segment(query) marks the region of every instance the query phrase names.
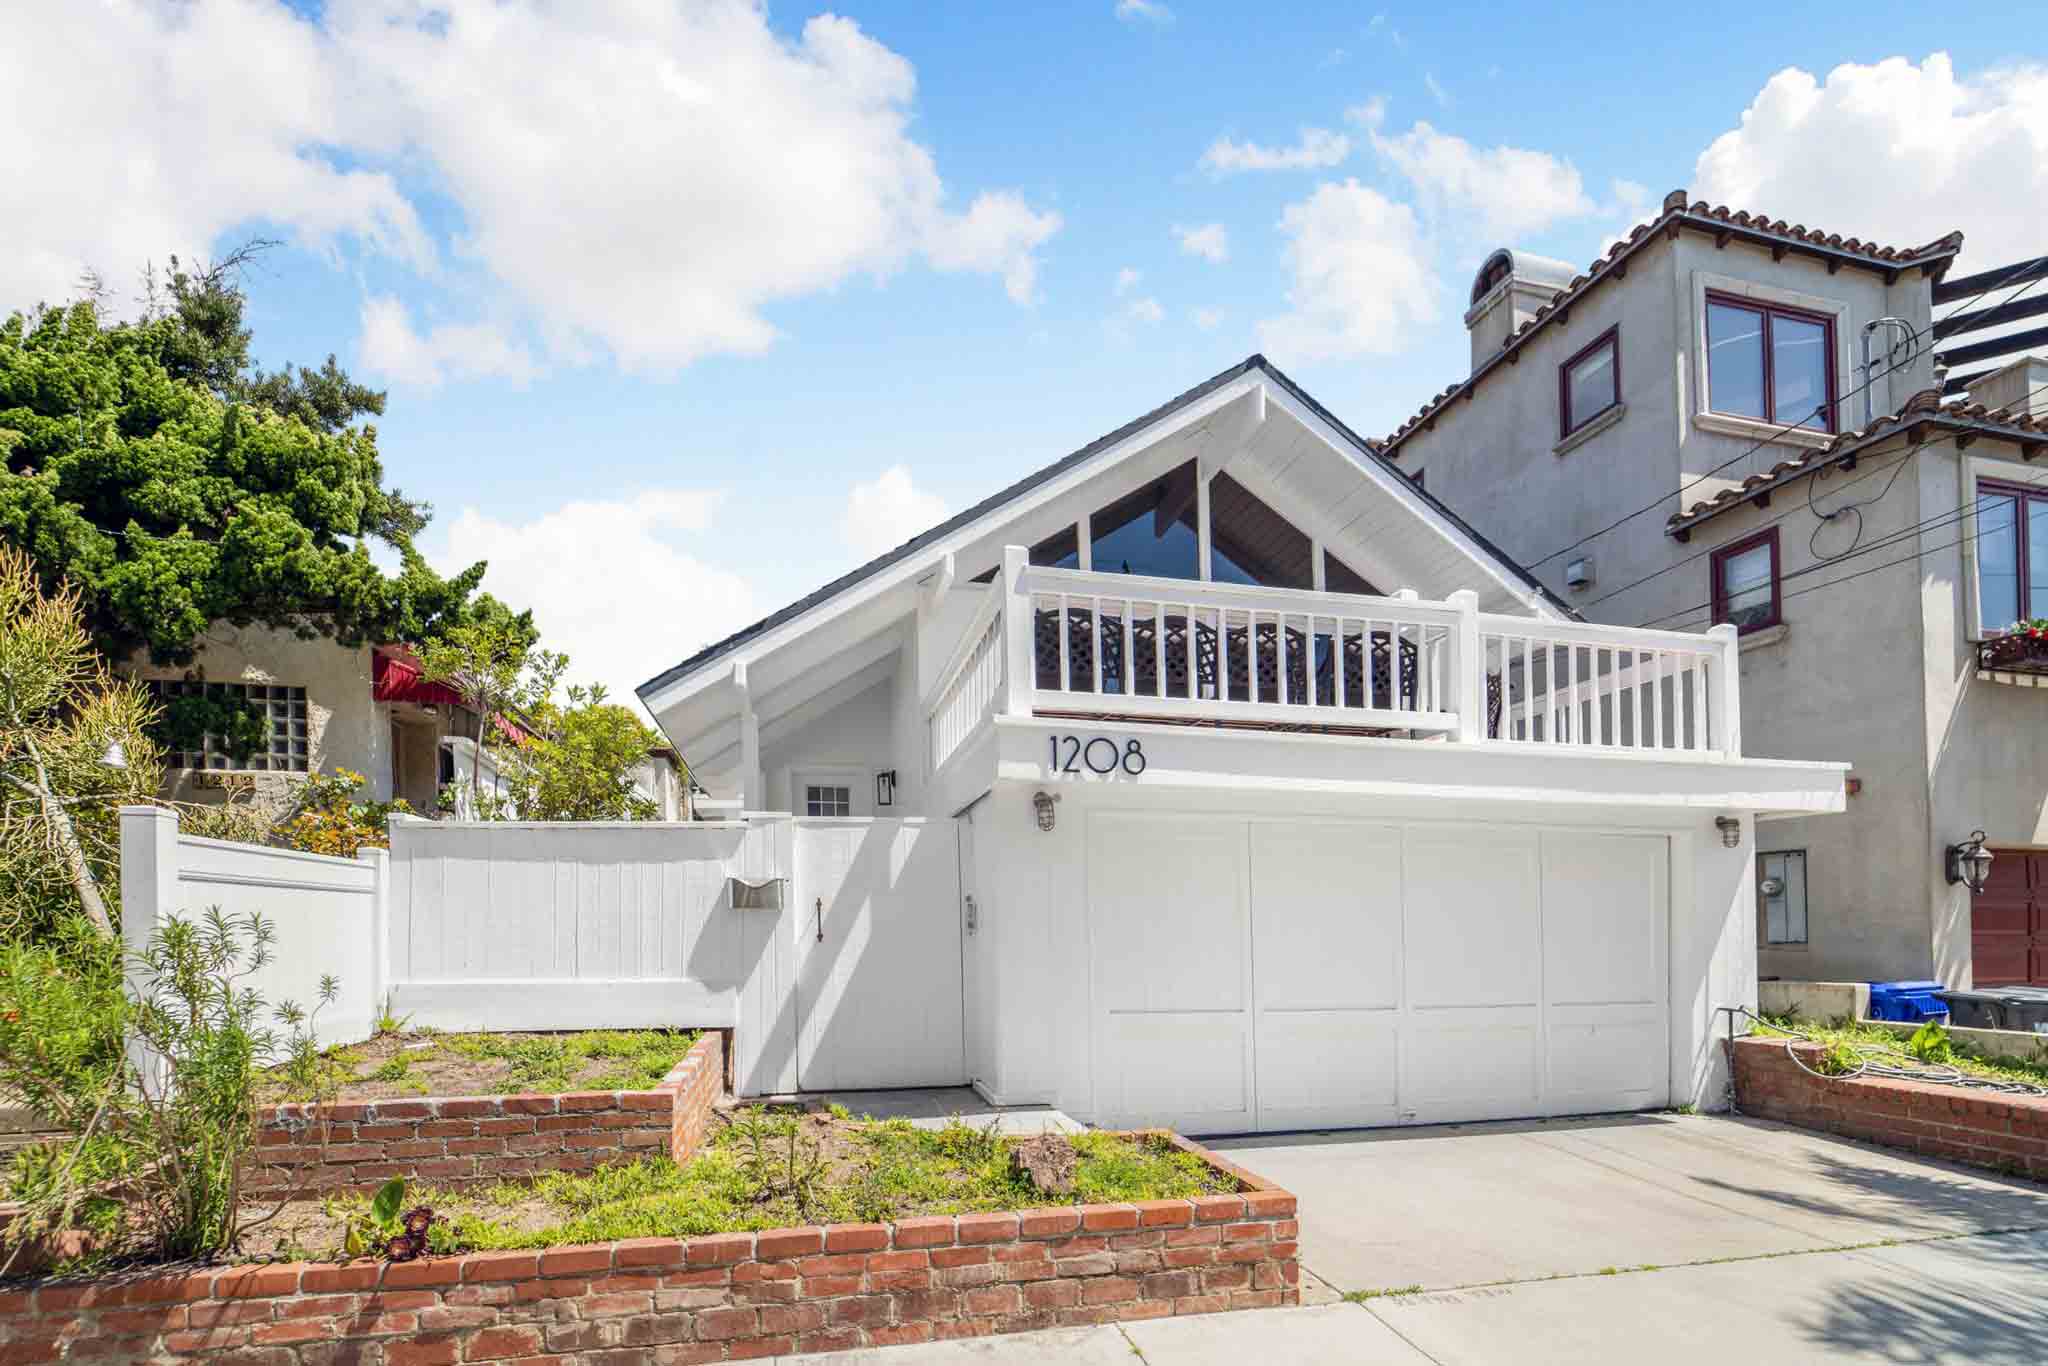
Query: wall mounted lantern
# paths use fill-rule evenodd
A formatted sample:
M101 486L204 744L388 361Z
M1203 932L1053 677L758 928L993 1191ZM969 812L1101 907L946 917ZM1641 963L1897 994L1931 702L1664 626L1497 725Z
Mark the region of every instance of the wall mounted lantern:
M897 775L895 769L876 773L876 793L875 802L877 807L888 807L893 805L896 787Z
M1736 848L1740 846L1742 835L1742 824L1739 818L1728 816L1716 817L1715 824L1720 832L1724 846L1728 848Z
M1032 799L1038 825L1041 831L1050 832L1055 828L1055 804L1061 799L1056 795L1049 794L1041 790L1035 793Z
M1946 875L1948 883L1964 883L1972 893L1982 892L1987 884L1989 873L1995 857L1992 851L1984 848L1985 832L1980 829L1973 832L1968 840L1948 847L1946 851Z

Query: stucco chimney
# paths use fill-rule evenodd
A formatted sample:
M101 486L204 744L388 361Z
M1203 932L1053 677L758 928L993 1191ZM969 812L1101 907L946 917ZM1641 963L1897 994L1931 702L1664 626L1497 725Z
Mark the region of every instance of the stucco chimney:
M1465 321L1470 337L1472 370L1476 370L1494 355L1523 323L1533 318L1537 309L1550 301L1570 282L1576 272L1564 262L1502 247L1488 257L1475 276Z
M2015 359L1981 381L1971 384L1968 395L1969 401L1993 410L2010 408L2015 416L2048 417L2048 357L2029 355Z

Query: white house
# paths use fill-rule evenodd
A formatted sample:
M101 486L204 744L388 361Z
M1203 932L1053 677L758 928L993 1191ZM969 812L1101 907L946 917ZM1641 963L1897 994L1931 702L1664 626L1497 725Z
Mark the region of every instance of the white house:
M1257 355L644 684L638 692L717 806L794 813L796 905L782 918L802 1035L761 1074L809 1087L971 1082L997 1103L1046 1102L1099 1124L1165 1123L1191 1133L1435 1122L1719 1103L1721 1008L1755 1002L1752 860L1758 821L1842 810L1843 765L1747 757L1741 748L1735 628L1696 634L1589 625Z

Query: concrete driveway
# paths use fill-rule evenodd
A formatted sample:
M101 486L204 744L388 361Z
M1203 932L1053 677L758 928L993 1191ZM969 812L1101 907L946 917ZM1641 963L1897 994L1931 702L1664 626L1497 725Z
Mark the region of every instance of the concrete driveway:
M1388 1366L1581 1366L1596 1362L2037 1363L2048 1357L2048 1300L2037 1291L2048 1268L2048 1189L1774 1125L1728 1118L1661 1116L1240 1139L1212 1145L1300 1196L1305 1307L849 1354L863 1366L952 1366L956 1363L1150 1363L1154 1366L1312 1362L1384 1363Z

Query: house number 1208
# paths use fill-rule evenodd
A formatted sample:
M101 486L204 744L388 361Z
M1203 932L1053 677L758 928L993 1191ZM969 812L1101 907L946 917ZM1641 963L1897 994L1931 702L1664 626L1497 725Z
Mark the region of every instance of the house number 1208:
M1146 769L1146 759L1139 740L1129 739L1120 751L1115 741L1107 737L1097 736L1085 739L1072 735L1054 735L1049 737L1053 772L1078 774L1083 768L1098 775L1107 775L1120 769L1131 776L1141 775Z

